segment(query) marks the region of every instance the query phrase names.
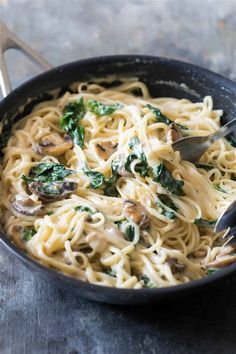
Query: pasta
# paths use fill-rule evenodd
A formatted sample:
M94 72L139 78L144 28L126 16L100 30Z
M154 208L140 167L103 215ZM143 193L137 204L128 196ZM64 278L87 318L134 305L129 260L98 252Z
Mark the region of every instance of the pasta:
M235 261L234 247L228 244L223 234L214 234L214 224L219 216L236 197L236 151L226 139L219 140L208 149L198 164L182 161L179 153L172 150L171 143L182 136L207 135L219 128L222 110L213 110L213 100L209 95L201 102L193 103L186 99L164 98L151 98L147 86L135 78L124 81L117 86L108 88L103 82L73 84L75 90L36 105L31 114L15 123L11 136L3 152L0 187L0 212L2 227L15 244L44 265L58 270L63 273L94 284L122 288L163 287L180 284L203 277L211 272Z

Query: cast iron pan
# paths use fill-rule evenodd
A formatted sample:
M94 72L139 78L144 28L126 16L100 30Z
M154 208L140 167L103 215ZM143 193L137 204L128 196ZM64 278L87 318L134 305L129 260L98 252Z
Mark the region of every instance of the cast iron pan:
M209 95L213 97L215 108L223 109L225 113L223 120L228 121L236 116L236 84L226 78L202 68L183 62L157 57L137 55L114 56L98 57L74 62L54 68L28 81L7 95L0 103L0 115L1 119L5 116L16 120L31 110L33 105L44 98L45 93L58 88L67 88L72 82L92 80L110 75L131 77L135 76L147 84L152 95L156 97L169 96L179 98L185 98L195 101L201 100L204 96ZM210 276L182 285L156 289L118 289L94 285L66 276L53 269L47 268L31 258L16 247L3 232L0 232L1 242L29 268L47 280L47 282L58 286L85 298L105 303L122 304L142 304L167 302L174 302L178 298L193 297L211 285L222 283L225 278L236 270L236 263ZM8 32L14 43L8 47L19 47L19 43L12 33ZM24 112L19 114L19 107L25 107ZM32 50L28 55L36 57ZM46 64L41 60L40 64Z

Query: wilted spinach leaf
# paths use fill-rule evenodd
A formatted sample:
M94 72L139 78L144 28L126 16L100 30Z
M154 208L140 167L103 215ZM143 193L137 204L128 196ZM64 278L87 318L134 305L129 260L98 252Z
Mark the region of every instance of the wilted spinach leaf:
M116 182L119 177L118 170L120 163L120 161L118 157L117 159L113 160L111 164L111 168L112 174L110 178L106 179L104 175L101 173L96 171L92 171L92 170L86 167L83 170L85 174L91 179L90 187L94 189L100 188L98 187L104 188L104 194L108 196L112 196L115 197L119 194L118 193L115 186Z
M183 196L184 194L184 190L183 192L182 187L185 183L181 180L175 180L170 173L164 163L162 163L159 165L154 167L153 170L153 181L158 182L165 188L166 188L172 193L178 196Z
M131 140L129 144L130 149L132 150L132 154L130 154L127 158L125 163L125 167L126 171L131 172L132 172L130 166L134 160L139 160L142 162L137 163L135 166L135 171L141 175L142 177L146 177L149 174L150 168L148 164L147 159L143 151L141 143L138 137L134 136Z
M100 187L104 184L105 178L103 174L99 172L95 171L93 171L87 167L83 169L83 171L90 179L90 187L94 189L96 189Z
M129 241L132 242L134 240L135 236L135 229L132 225L128 225L125 230L125 233Z
M83 126L79 126L75 128L75 129L70 132L70 135L74 143L78 145L82 148L84 144L84 138L85 130Z
M228 193L219 185L221 184L214 184L214 187L216 190L226 194Z
M91 215L96 213L96 211L88 206L87 206L81 205L83 206L79 206L75 207L75 210L78 211L82 212L86 212L90 214L91 214Z
M118 195L118 193L115 185L119 176L118 170L120 166L121 162L120 158L119 157L112 161L111 166L112 175L111 176L109 179L105 180L105 183L104 194L108 196L117 197Z
M88 106L89 110L97 115L101 116L105 115L109 115L115 112L115 110L116 110L122 107L121 104L118 103L113 105L105 105L100 102L97 101L93 99L89 99L88 102Z
M28 241L36 234L36 230L33 228L31 228L27 227L29 228L24 228L23 233L23 239L24 241Z
M199 225L197 226L212 228L215 226L217 220L207 220L200 218L199 219L195 219L194 224Z
M206 273L207 275L211 275L215 273L218 269L214 268L211 268L207 269Z
M41 182L43 183L48 182L50 183L54 181L55 182L63 181L64 178L76 172L74 170L66 169L64 165L57 163L49 162L51 163L41 163L31 169L28 177L23 175L22 178L26 183L35 182Z
M74 102L72 102L65 106L64 110L63 115L61 118L60 123L61 128L65 130L71 137L74 143L80 146L81 147L83 147L84 143L84 127L78 124L83 117L85 113L85 109L84 104L82 96L81 98Z
M104 273L113 277L116 277L116 271L111 269L107 269L103 271L105 272Z
M148 288L154 288L158 287L156 285L147 275L143 274L140 276L140 280L143 280L144 284L145 287Z
M175 211L179 210L178 209L177 207L168 196L163 194L164 195L158 195L158 199L162 202L161 203L157 202L157 204L162 210L162 214L171 220L176 218L175 213L172 211L166 210L164 206L162 205L164 205Z
M76 101L70 103L65 106L64 110L63 114L64 113L60 121L60 124L63 129L68 132L74 129L74 125L80 121L83 117L85 113L85 109L83 99L82 97Z
M152 111L155 115L156 117L156 121L159 122L163 123L167 125L174 123L180 128L184 130L188 130L188 127L185 126L180 124L176 123L167 117L163 114L161 113L160 109L156 108L149 104L147 104L146 107Z
M126 235L128 240L131 242L134 240L135 236L135 229L133 225L130 225L127 219L123 219L125 220L116 221L115 224L117 224L118 228Z

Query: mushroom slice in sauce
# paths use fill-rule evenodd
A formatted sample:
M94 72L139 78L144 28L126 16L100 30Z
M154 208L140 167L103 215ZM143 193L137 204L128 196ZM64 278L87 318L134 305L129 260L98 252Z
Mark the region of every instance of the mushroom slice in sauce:
M181 129L174 123L172 123L169 125L169 129L167 135L167 141L168 143L172 143L182 138L183 136Z
M70 181L66 181L62 182L54 182L48 183L36 182L32 182L28 185L31 192L36 194L37 196L38 194L39 199L45 202L52 202L64 199L69 195L73 193L77 188L78 184L76 182Z
M233 242L229 245L224 246L220 252L217 256L218 257L219 257L231 254L235 252L236 248L236 243L234 242Z
M36 147L36 150L39 154L44 155L50 155L55 156L57 157L62 155L68 150L72 148L73 144L71 138L67 135L61 136L57 133L52 133L42 138Z
M100 157L105 160L108 160L111 155L116 151L117 145L118 144L113 144L112 142L108 141L102 141L104 142L97 143L95 146L96 151L99 156Z
M235 244L233 244L228 246L227 246L222 249L221 253L219 253L216 257L214 261L209 262L206 266L208 268L222 268L236 262L236 254L232 252L235 252Z
M225 255L216 257L216 259L214 261L210 262L205 266L208 268L222 268L231 264L235 262L236 262L236 254L232 254L234 255Z
M14 196L11 202L11 205L13 212L24 215L31 216L40 216L44 214L44 206L35 204L34 201L27 196L25 195L18 194Z
M167 258L167 262L169 265L173 274L178 273L184 272L186 269L186 265L177 260L177 258L171 257L168 256Z
M23 227L18 224L14 224L10 226L7 232L11 239L16 245L18 247L22 249L25 249L25 245L23 241L22 240L22 233Z
M127 219L139 225L140 229L146 229L150 227L150 221L149 214L146 208L140 203L136 201L132 200L125 200L124 203L124 214Z

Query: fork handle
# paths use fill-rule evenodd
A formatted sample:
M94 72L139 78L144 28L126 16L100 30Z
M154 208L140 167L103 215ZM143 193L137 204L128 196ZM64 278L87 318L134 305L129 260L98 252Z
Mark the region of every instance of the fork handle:
M219 139L224 137L229 134L236 129L236 118L235 118L223 126L218 130L215 133L211 134L210 141L212 143L218 140Z
M28 45L20 39L12 32L6 27L2 21L0 21L0 86L3 96L6 97L11 91L11 84L4 55L4 52L11 48L13 48L21 51L33 61L46 70L52 69L52 65L49 63L40 55Z

